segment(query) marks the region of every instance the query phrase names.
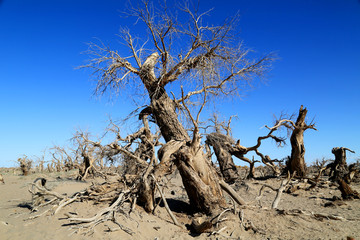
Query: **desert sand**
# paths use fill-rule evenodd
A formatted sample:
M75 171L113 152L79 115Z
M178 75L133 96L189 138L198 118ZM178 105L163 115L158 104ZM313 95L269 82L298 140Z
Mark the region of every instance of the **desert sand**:
M156 209L154 215L146 213L141 206L136 206L134 211L129 214L130 203L123 206L123 211L116 214L117 221L134 233L131 235L121 230L113 231L117 226L111 221L100 223L92 229L78 229L79 225L72 225L67 218L66 213L75 214L80 217L92 217L103 208L108 207L109 203L95 204L91 201L75 202L66 206L55 215L50 211L44 212L52 207L47 205L36 212L31 212L32 196L28 190L29 184L39 177L47 178L47 187L52 190L69 196L85 189L95 182L104 182L104 179L90 179L84 182L74 180L77 172L43 173L34 173L27 176L21 176L20 171L13 169L0 169L6 184L0 183L0 240L35 239L196 239L352 239L360 239L360 200L338 201L331 200L342 195L336 186L319 186L308 191L299 190L291 194L283 193L277 209L271 209L271 205L275 197L276 193L267 188L262 192L262 197L258 200L259 191L262 185L267 184L277 188L281 185L282 179L274 178L262 181L254 180L239 181L231 186L247 201L248 205L244 207L237 205L234 209L234 204L226 194L229 204L229 210L221 215L217 224L208 232L196 235L191 233L187 228L194 216L190 209L180 176L176 174L170 177L164 191L168 204L182 227L174 226L162 203ZM360 183L352 183L353 190L360 191Z

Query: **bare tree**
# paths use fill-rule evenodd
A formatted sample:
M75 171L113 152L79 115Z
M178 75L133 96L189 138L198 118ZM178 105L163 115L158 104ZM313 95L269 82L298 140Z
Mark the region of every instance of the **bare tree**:
M226 124L218 120L218 117L215 113L210 120L214 125L215 132L207 135L205 143L207 148L210 149L210 146L212 146L217 160L219 164L220 170L225 182L229 183L233 183L239 176L236 165L234 164L231 153L231 148L235 143L231 136L231 128L230 126L233 116L231 116ZM226 136L222 132L223 129L226 133Z
M151 115L168 145L167 152L171 152L172 158L180 173L191 204L198 210L209 213L225 204L218 177L211 166L210 161L204 154L200 139L199 129L193 120L194 126L191 132L186 131L178 117L176 109L185 107L186 102L192 102L201 99L225 95L236 94L256 77L261 77L269 68L274 58L271 54L256 60L249 59L249 50L244 48L234 36L234 19L230 19L221 25L213 26L206 24L205 19L209 12L200 14L186 5L179 7L180 12L175 16L174 10L165 5L153 6L150 1L143 1L142 7L130 8L130 14L144 24L150 39L142 44L127 30L122 31L122 37L130 51L130 57L102 45L90 44L89 52L92 56L88 65L83 66L94 70L97 83L96 94L113 93L120 91L121 87L129 91L132 86L141 84L146 90L149 101L148 107ZM183 81L187 82L185 90L180 92L179 85ZM170 88L174 88L173 99L169 98Z

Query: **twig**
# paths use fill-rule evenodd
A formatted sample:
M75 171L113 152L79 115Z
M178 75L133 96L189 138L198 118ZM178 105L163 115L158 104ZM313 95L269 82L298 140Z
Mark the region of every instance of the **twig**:
M242 209L240 209L239 216L241 223L241 225L244 229L244 213Z
M126 227L118 222L116 219L115 215L115 211L113 214L113 222L119 226L118 228L110 228L109 226L109 231L114 231L121 230L127 233L132 236L132 235L136 233L134 232L130 229L131 228Z
M51 210L51 208L47 210L40 214L33 216L30 217L24 220L24 221L28 220L32 220L36 218L40 217Z

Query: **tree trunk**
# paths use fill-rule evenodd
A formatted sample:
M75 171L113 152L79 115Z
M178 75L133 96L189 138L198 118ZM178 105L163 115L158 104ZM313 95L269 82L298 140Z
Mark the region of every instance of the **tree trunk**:
M343 200L344 199L351 199L355 198L359 199L360 198L360 194L351 188L349 184L345 181L344 180L348 177L349 171L346 161L346 150L347 150L354 153L355 152L347 148L341 147L336 147L332 149L332 153L335 155L335 161L330 165L331 167L330 175L329 179L338 183L339 185L339 189L341 192Z
M348 173L348 169L346 161L346 150L349 150L346 148L340 147L336 147L332 149L332 152L335 156L335 161L331 164L330 177L331 180L335 180L339 178L344 178L347 173Z
M225 205L225 201L216 175L210 166L209 161L204 155L202 148L194 149L191 145L191 140L189 136L178 119L175 109L175 105L168 95L163 87L159 85L154 73L154 67L159 57L158 53L152 53L141 67L140 75L143 82L148 91L151 102L152 114L166 142L175 141L184 141L183 146L174 154L176 157L176 164L178 168L191 204L198 210L207 213L211 213L220 207Z
M189 198L190 204L198 210L207 213L211 213L212 211L225 204L220 186L217 177L209 165L208 161L205 157L202 148L200 148L194 151L190 145L190 138L178 119L173 102L168 96L165 91L159 91L152 99L151 104L153 111L153 115L159 127L166 142L173 140L178 141L184 141L184 145L175 153L176 159L176 164L182 178L183 183Z
M295 127L292 133L290 140L292 148L290 162L289 160L288 167L291 173L295 172L296 171L297 176L302 177L306 176L306 166L304 158L305 152L304 142L303 137L304 132L307 128L307 126L305 122L305 118L307 113L307 109L302 106L301 106L297 120L295 124Z
M246 178L249 179L254 179L255 177L255 161L253 161L248 164L250 164L249 168L249 172Z
M221 172L224 178L224 181L231 184L232 183L237 179L238 179L239 175L236 166L233 161L231 151L232 153L232 145L235 143L230 138L220 133L212 133L207 136L207 138L206 143L212 146L214 150L217 159L219 163L220 169Z

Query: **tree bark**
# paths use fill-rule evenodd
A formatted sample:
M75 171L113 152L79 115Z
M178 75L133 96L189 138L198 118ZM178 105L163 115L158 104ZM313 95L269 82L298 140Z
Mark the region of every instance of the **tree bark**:
M288 167L291 173L291 174L295 172L296 171L297 176L302 177L306 176L306 166L304 157L305 153L305 149L303 135L305 130L310 127L305 123L306 113L307 115L307 109L302 107L301 105L299 112L299 114L292 133L290 140L292 148L291 152L291 156L290 160L288 164Z

